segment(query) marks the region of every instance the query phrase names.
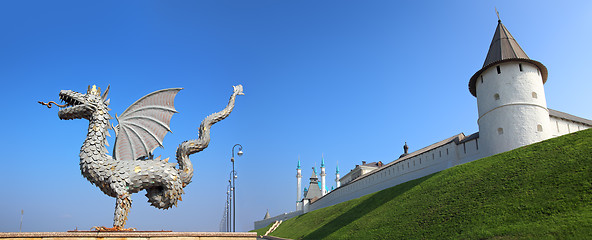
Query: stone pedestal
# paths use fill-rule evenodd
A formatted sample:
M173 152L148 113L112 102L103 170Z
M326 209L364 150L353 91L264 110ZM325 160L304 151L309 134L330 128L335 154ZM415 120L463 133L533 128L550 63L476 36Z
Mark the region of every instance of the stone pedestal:
M111 240L128 240L163 240L167 239L178 240L223 240L227 239L234 240L256 240L257 236L255 232L183 232L154 232L150 231L118 232L108 232L81 231L77 232L23 232L19 233L15 232L0 232L0 239L25 239L29 240L33 239L54 240L71 240L75 239L92 240L98 239Z

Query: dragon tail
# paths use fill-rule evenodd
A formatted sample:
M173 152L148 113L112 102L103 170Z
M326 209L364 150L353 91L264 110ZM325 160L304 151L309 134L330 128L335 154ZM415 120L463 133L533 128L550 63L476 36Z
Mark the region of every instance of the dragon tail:
M234 107L235 100L237 95L244 95L242 85L233 86L234 90L226 107L222 110L208 116L201 122L198 133L199 135L198 139L185 141L178 146L176 153L176 158L179 165L179 174L184 187L190 183L193 176L193 166L189 158L189 155L194 154L203 150L208 147L210 140L210 129L212 125L228 117Z

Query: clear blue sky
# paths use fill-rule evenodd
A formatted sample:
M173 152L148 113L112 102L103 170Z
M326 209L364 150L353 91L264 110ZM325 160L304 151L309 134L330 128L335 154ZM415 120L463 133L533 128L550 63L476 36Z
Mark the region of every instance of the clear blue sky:
M301 158L305 183L324 153L328 172L329 186L333 186L336 161L344 174L362 161L392 161L402 153L402 144L407 141L412 151L459 133L469 134L478 131L476 101L466 87L470 77L481 68L497 23L494 7L498 8L503 22L529 56L547 66L550 76L545 86L548 107L586 118L592 119L590 70L592 47L592 1L524 1L382 1L1 1L0 6L0 64L2 124L0 182L0 231L19 231L20 209L24 209L23 231L62 231L112 225L115 200L107 196L80 175L78 154L88 127L87 120L62 121L57 118L57 108L47 109L36 102L58 100L58 92L63 89L85 91L88 85L95 84L103 89L110 83L111 114L120 113L143 95L163 88L184 87L174 102L178 111L171 123L173 133L165 136L164 147L155 154L174 158L175 149L182 140L197 138L197 126L204 117L225 107L233 85L243 84L246 95L238 97L234 113L213 127L211 145L203 152L190 156L196 168L195 176L177 208L164 211L149 206L143 193L134 194L128 226L142 230L217 231L223 213L232 145L243 144L245 155L237 159L237 230L245 231L253 229L253 221L262 219L267 208L272 216L294 210L296 198L295 173L297 158Z

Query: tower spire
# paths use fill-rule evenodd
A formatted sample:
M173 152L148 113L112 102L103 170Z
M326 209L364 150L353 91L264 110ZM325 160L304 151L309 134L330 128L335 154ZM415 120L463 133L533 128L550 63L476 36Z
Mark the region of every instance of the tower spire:
M498 20L498 22L502 22L501 21L499 14L499 11L498 13L496 6L495 8L494 6L495 10Z

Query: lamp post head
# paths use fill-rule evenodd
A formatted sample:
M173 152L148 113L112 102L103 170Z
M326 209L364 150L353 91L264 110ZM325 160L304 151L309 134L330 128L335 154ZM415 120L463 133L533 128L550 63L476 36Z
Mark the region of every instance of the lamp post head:
M238 151L239 150L237 153L238 156L242 156L243 152L242 151L242 145L238 144L235 144L232 149L232 157L233 159L234 157L234 151L235 147L239 146L238 147ZM232 162L234 162L234 161L232 158Z

